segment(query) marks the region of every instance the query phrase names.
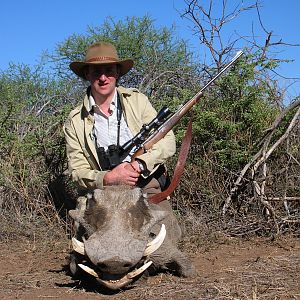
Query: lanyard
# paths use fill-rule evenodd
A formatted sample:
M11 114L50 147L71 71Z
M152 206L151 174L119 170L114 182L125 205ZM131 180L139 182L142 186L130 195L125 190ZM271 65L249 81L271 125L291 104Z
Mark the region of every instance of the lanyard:
M119 93L117 91L117 146L119 149L120 143L120 128L122 116L122 108L121 104L120 97Z

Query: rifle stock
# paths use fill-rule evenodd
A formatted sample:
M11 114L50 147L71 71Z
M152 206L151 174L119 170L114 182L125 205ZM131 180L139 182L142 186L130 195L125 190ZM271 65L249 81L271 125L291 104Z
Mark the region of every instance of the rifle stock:
M172 115L156 130L144 141L139 149L134 153L133 157L136 157L146 152L155 144L163 138L164 138L166 134L170 131L193 106L198 103L200 99L203 95L203 92L215 81L229 68L235 63L235 62L243 53L242 51L238 51L232 60L203 87L193 98L188 101L183 105Z

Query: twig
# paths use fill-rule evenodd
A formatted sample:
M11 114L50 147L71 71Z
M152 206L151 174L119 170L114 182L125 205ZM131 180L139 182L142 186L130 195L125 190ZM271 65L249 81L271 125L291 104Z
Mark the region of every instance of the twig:
M291 121L287 129L283 135L268 149L272 137L282 121L288 112L297 107L300 106L300 99L298 99L281 113L276 119L273 123L271 127L265 132L268 133L264 136L264 140L262 148L255 154L242 170L241 173L235 182L233 187L223 206L222 211L222 215L226 215L225 214L228 208L232 199L240 190L243 185L241 183L246 173L251 169L251 176L256 192L262 197L261 200L264 205L273 212L272 208L267 202L264 195L265 183L263 182L262 190L254 179L259 167L264 163L263 173L264 171L264 182L266 177L266 167L265 162L274 151L283 141L287 139L296 124L300 114L300 107L298 108Z

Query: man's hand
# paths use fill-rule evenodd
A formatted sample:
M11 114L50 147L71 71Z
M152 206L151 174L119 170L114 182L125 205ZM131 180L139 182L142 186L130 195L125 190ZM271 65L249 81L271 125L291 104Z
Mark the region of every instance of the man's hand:
M112 170L107 172L104 176L103 183L103 185L124 185L135 186L138 180L141 171L139 165L137 161L133 161L135 162L129 163L126 162L119 165Z

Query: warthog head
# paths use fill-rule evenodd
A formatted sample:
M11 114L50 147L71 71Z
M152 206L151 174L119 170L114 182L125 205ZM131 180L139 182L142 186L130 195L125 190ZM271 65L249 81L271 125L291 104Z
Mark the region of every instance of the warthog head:
M82 242L74 238L72 239L73 249L82 258L75 263L83 270L96 278L103 285L111 289L118 289L128 284L136 277L142 273L153 263L148 257L160 247L163 242L166 235L165 225L160 222L166 217L167 212L163 210L157 205L148 203L141 193L141 190L137 188L133 189L124 187L111 187L103 190L98 189L88 196L85 211L75 210L70 211L70 216L83 227L85 232L82 239ZM154 234L152 229L155 225L160 227L160 231Z

